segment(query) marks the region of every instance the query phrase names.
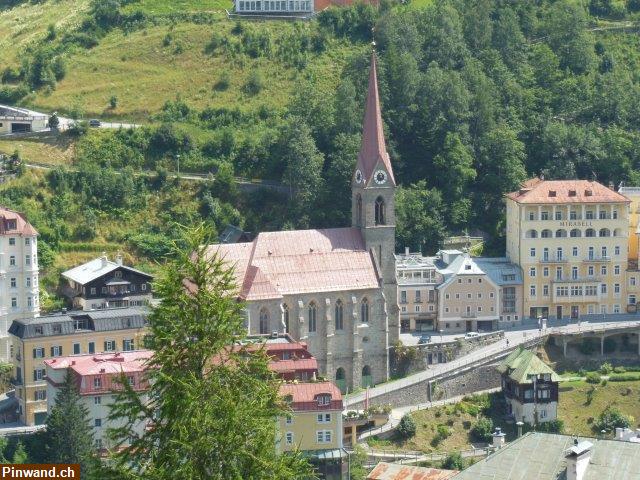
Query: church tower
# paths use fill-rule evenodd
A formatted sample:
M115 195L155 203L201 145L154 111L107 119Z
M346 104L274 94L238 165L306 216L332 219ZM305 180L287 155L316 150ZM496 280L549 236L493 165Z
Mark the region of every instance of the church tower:
M362 135L362 143L352 181L352 226L358 228L362 233L367 249L373 253L382 279L388 317L389 337L389 345L393 345L399 338L399 328L397 300L397 288L395 266L395 196L396 184L390 159L386 150L379 97L377 78L376 56L374 51L372 56Z

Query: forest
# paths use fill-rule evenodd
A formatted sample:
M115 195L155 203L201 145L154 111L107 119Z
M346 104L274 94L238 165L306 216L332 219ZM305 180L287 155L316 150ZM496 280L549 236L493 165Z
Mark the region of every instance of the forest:
M190 53L175 33L182 22L204 25L211 33L202 54L231 67L247 68L254 60L289 73L293 86L285 101L271 104L265 90L276 80L255 69L239 87L242 97L235 103L207 105L183 97L179 89L156 111L150 112L142 129L94 132L79 128L72 132L76 153L71 165L0 187L0 202L30 213L54 256L70 242L126 243L140 258L160 259L173 232L172 222L189 223L206 219L220 232L229 222L250 231L344 226L350 223L350 180L357 156L372 41L379 59L379 81L388 148L400 186L397 193L397 248L434 254L445 235L467 232L486 236L485 254L504 254L504 194L515 189L527 178L538 174L552 179L585 178L615 185L640 185L639 78L640 48L636 25L638 2L551 0L438 0L421 6L383 1L378 9L364 4L325 10L314 20L275 27L273 22L232 22L207 14L155 17L137 9L135 0L93 1L82 24L62 32L50 27L46 38L27 47L21 66L5 68L0 94L30 104L44 90L50 96L74 71L66 66L80 50L90 52L114 30L143 31L153 28L166 29L162 45L177 56ZM245 193L234 184L234 177L270 179L286 185L289 194L268 191ZM178 160L182 172L211 172L216 178L195 186L171 177ZM213 91L223 92L237 81L226 69L210 80ZM77 116L73 105L60 105L60 111ZM120 95L115 91L109 102L120 109Z

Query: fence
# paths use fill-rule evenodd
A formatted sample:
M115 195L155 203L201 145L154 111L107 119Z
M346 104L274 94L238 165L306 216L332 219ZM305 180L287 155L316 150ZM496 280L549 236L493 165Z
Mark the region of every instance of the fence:
M431 453L426 453L418 451L377 450L367 452L368 458L367 465L372 466L382 461L387 462L403 464L413 464L421 462L430 462L441 461L447 458L450 453L441 453L437 452ZM459 452L463 458L484 457L493 452L494 448L490 446L480 448L475 448L463 450Z

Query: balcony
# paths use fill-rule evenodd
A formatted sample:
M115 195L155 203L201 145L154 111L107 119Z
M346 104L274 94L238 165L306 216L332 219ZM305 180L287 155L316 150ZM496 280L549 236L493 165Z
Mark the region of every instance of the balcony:
M583 260L583 262L601 262L599 263L606 262L611 262L612 258L610 256L606 256L600 255L601 256L595 255L589 255L588 257Z
M540 263L567 263L568 261L567 257L562 256L558 256L548 255L549 256L544 256L540 259Z
M601 277L590 276L584 277L586 276L579 276L575 277L568 277L560 279L556 278L552 280L552 283L572 283L576 284L581 283L587 283L591 284L596 283L600 283L602 279Z
M477 314L474 312L465 312L460 315L461 319L462 318L470 319L477 318Z

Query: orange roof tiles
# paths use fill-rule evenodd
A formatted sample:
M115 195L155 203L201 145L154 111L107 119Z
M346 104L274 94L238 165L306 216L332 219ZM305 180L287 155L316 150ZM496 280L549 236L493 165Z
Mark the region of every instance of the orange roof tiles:
M236 281L239 287L239 296L246 300L279 299L284 295L307 293L379 288L379 277L371 254L367 251L361 234L357 228L339 228L335 229L270 232L260 233L253 242L237 244L216 244L209 247L210 254L217 254L235 267Z
M367 480L447 480L456 476L460 472L453 470L448 470L423 467L411 466L381 462L366 476Z
M327 394L331 396L331 404L327 407L332 408L342 408L342 395L338 387L330 381L323 382L295 383L288 383L282 384L279 391L280 395L284 397L291 396L291 406L293 410L315 410L318 395Z
M518 203L531 204L552 204L575 203L628 203L629 199L623 195L595 181L579 180L556 180L552 181L537 179L531 179L524 183L522 188L518 191L509 193L505 196L511 199Z

